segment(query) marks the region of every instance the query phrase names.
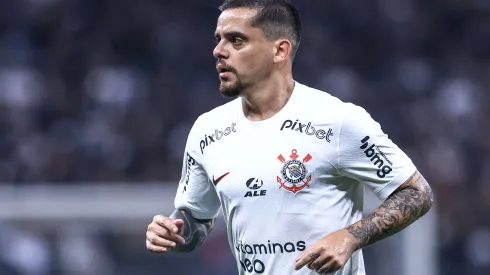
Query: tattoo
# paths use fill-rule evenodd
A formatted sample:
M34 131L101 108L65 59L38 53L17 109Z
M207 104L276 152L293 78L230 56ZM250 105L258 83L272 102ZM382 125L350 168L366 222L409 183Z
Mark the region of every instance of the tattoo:
M308 258L309 266L314 269L316 269L320 268L323 264L324 263L318 262L312 262L320 256L320 253L316 252L311 252L313 253L308 254Z
M324 263L322 262L315 262L313 265L313 269L317 270L318 269L323 266Z
M431 207L434 199L431 188L421 174L417 171L401 186L388 198L384 202L384 203L371 214L360 221L346 228L358 241L358 249L368 246L378 241L388 237L402 230L427 213Z
M320 255L320 253L310 253L308 256L310 259L311 260L318 258Z

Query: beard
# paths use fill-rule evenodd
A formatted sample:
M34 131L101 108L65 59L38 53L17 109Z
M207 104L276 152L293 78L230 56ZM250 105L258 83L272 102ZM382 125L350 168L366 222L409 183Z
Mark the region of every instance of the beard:
M221 80L219 90L222 95L227 98L235 98L241 95L245 87L241 81L236 74L233 76L237 78L233 81L229 80Z

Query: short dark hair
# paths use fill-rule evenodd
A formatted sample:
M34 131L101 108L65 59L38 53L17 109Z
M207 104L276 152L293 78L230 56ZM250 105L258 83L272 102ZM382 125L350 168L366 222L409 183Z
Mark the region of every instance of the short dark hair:
M291 41L292 46L291 59L294 59L301 40L301 23L298 10L295 7L290 0L225 0L219 8L221 12L228 9L235 8L245 8L258 9L258 13L253 20L252 25L253 27L257 27L262 29L267 39L276 40L274 39L286 38Z

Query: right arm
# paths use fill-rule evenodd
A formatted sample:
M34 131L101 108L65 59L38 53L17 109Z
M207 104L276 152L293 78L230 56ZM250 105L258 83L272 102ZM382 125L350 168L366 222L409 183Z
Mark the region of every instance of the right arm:
M214 220L218 214L220 209L220 202L214 187L202 165L202 152L199 147L201 135L198 126L199 118L190 131L186 146L184 157L181 177L175 199L175 210L168 218L160 215L155 216L152 222L148 227L147 236L147 249L153 252L165 252L170 249L174 251L182 252L186 252L194 250L200 246L209 234L214 224Z
M164 253L170 251L170 250L178 252L191 252L200 246L208 236L214 224L214 219L202 220L196 219L186 211L177 209L168 217L157 215L154 217L152 223L148 224L146 246L149 251L157 253Z
M182 252L189 252L194 250L200 246L204 241L208 235L211 231L214 225L214 219L207 219L203 220L194 218L193 216L184 210L175 210L170 216L170 218L175 220L179 219L183 221L183 228L179 232L185 241L185 243L181 245L176 247L173 251Z

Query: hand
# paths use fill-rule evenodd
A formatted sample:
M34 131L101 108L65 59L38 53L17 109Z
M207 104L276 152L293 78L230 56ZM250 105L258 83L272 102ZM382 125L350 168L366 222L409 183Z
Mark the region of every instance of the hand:
M184 222L182 219L178 219L174 220L170 218L158 215L153 218L153 222L149 224L146 235L146 242L147 250L158 253L163 253L167 252L172 248L185 243L185 241L182 235Z
M328 272L334 272L343 267L356 249L357 247L357 240L345 229L341 230L327 235L313 244L304 251L296 260L295 270L299 270L307 264L309 269L315 270L318 274L324 274Z

